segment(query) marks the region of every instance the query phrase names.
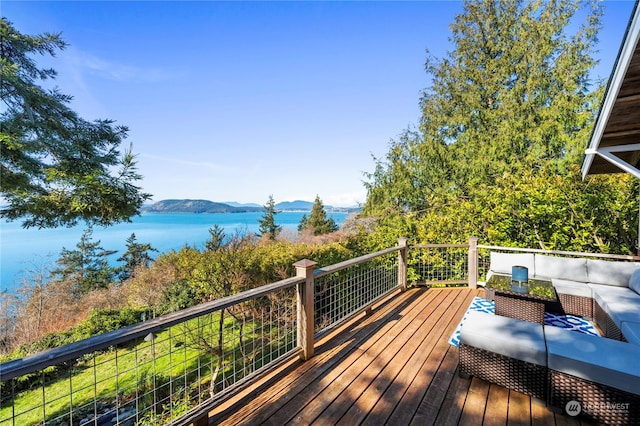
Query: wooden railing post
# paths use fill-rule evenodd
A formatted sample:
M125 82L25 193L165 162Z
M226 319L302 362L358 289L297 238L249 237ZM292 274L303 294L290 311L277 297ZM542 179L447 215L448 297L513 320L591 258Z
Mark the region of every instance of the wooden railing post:
M469 238L468 268L468 284L470 288L477 288L478 274L478 251L477 247L478 243L478 238L473 236Z
M296 269L296 276L301 277L305 277L305 282L297 285L297 317L298 321L297 333L298 341L303 350L302 357L303 361L309 359L314 355L314 275L314 267L318 264L308 259L304 259L292 264Z
M407 272L408 268L407 263L408 241L407 238L402 237L398 239L398 245L400 249L398 253L398 284L400 288L403 292L407 290L407 279L408 281Z

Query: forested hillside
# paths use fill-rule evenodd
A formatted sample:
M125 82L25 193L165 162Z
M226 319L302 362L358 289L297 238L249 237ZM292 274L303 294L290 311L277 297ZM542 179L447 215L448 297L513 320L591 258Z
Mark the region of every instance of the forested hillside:
M166 213L173 213L177 212L182 213L230 213L253 212L260 212L265 210L261 207L249 207L245 206L241 207L232 206L228 204L209 201L210 200L192 200L186 199L184 200L162 200L155 203L148 207L147 211L151 212Z

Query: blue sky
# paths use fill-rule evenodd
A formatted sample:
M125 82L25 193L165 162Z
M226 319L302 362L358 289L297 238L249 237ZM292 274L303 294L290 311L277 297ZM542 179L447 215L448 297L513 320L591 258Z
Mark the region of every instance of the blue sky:
M450 47L448 26L463 7L459 1L371 2L181 2L1 1L0 13L24 33L61 32L70 46L53 59L39 62L60 72L55 84L64 92L74 96L72 107L86 119L109 118L131 128L128 139L138 156L139 171L144 177L141 186L157 200L172 198L200 198L212 200L265 203L272 193L276 202L300 199L313 200L318 194L326 205L351 206L366 199L362 173L374 171L373 156L384 157L390 141L419 120L418 98L429 81L423 67L427 50L441 58ZM605 1L604 26L600 33L600 64L592 77L608 79L633 6L633 1Z

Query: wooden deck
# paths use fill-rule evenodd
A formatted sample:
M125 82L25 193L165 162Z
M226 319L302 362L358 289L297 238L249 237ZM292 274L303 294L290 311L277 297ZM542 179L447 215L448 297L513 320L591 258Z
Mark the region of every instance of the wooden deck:
M368 314L362 314L322 337L316 344L316 356L306 362L295 360L289 361L260 380L219 404L209 417L209 424L236 425L240 424L303 425L384 425L525 424L580 425L580 420L554 413L524 395L476 378L464 379L457 374L458 349L448 344L448 340L474 296L483 294L482 290L416 288L403 293L397 293L377 306Z

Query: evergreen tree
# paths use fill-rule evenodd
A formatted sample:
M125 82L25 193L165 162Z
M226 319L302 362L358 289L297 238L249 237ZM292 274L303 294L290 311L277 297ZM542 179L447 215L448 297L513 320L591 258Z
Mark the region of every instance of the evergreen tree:
M133 277L135 269L139 266L149 267L153 260L148 253L151 251L156 252L159 250L152 248L149 243L145 244L137 243L135 233L132 233L126 241L126 252L117 260L126 264L118 269L120 281L124 281L132 277Z
M432 82L421 98L422 116L419 129L409 129L391 145L386 157L376 160L376 169L368 175L365 214L379 216L379 235L383 241L409 235L418 241L441 242L462 242L474 234L490 244L576 251L634 253L637 236L637 197L639 181L628 176L596 176L581 180L580 166L604 87L591 86L588 73L595 63L593 56L602 12L601 3L594 0L579 2L564 0L552 2L508 0L464 1L464 9L451 26L453 48L444 59L427 58L426 68Z
M311 229L314 235L322 235L337 231L338 227L333 218L327 216L325 209L319 196L316 196L312 209L308 218L307 218L306 214L302 217L298 227L298 231L303 231L306 229Z
M307 226L309 220L305 212L305 214L303 214L297 228L298 232L302 232Z
M92 290L100 288L105 288L113 281L115 274L114 268L110 267L107 261L106 256L113 254L113 251L105 251L100 245L100 241L92 241L93 228L90 226L85 229L80 240L76 246L77 250L70 250L63 247L60 257L57 262L61 267L52 271L52 275L62 280L66 280L72 282L76 290L79 295L84 294Z
M210 235L210 239L205 244L205 251L215 251L223 247L226 239L226 235L223 228L218 225L219 224L214 224L214 226L208 230Z
M270 195L267 204L263 207L265 207L265 212L263 216L259 221L259 231L261 236L267 236L271 240L275 240L280 232L282 228L281 226L276 224L275 217L278 213L275 208L275 203L272 195Z
M103 225L124 221L137 214L143 202L150 197L133 184L142 177L136 173L136 164L130 148L121 155L118 148L127 135L128 129L123 126L116 126L112 120L86 121L67 106L73 97L60 93L57 89L45 90L37 84L57 77L54 69L39 69L33 58L36 54L53 56L67 45L58 34L24 35L17 31L8 20L0 17L0 97L2 104L0 116L0 194L8 205L0 210L0 214L9 220L22 219L25 227L50 227L75 225L78 220Z
M442 61L429 56L425 66L433 84L425 90L421 100L422 116L419 131L406 131L399 141L394 141L385 159L376 159L377 165L367 184L369 195L365 208L367 213L379 213L390 208L401 211L420 211L434 207L444 199L467 199L478 185L492 185L499 176L550 167L560 172L580 160L593 120L598 93L590 90L589 71L595 63L593 56L602 11L599 1L587 1L588 14L582 25L574 25L577 13L585 3L566 0L543 2L511 0L464 1L464 9L451 26L453 49ZM569 28L576 28L570 35Z

